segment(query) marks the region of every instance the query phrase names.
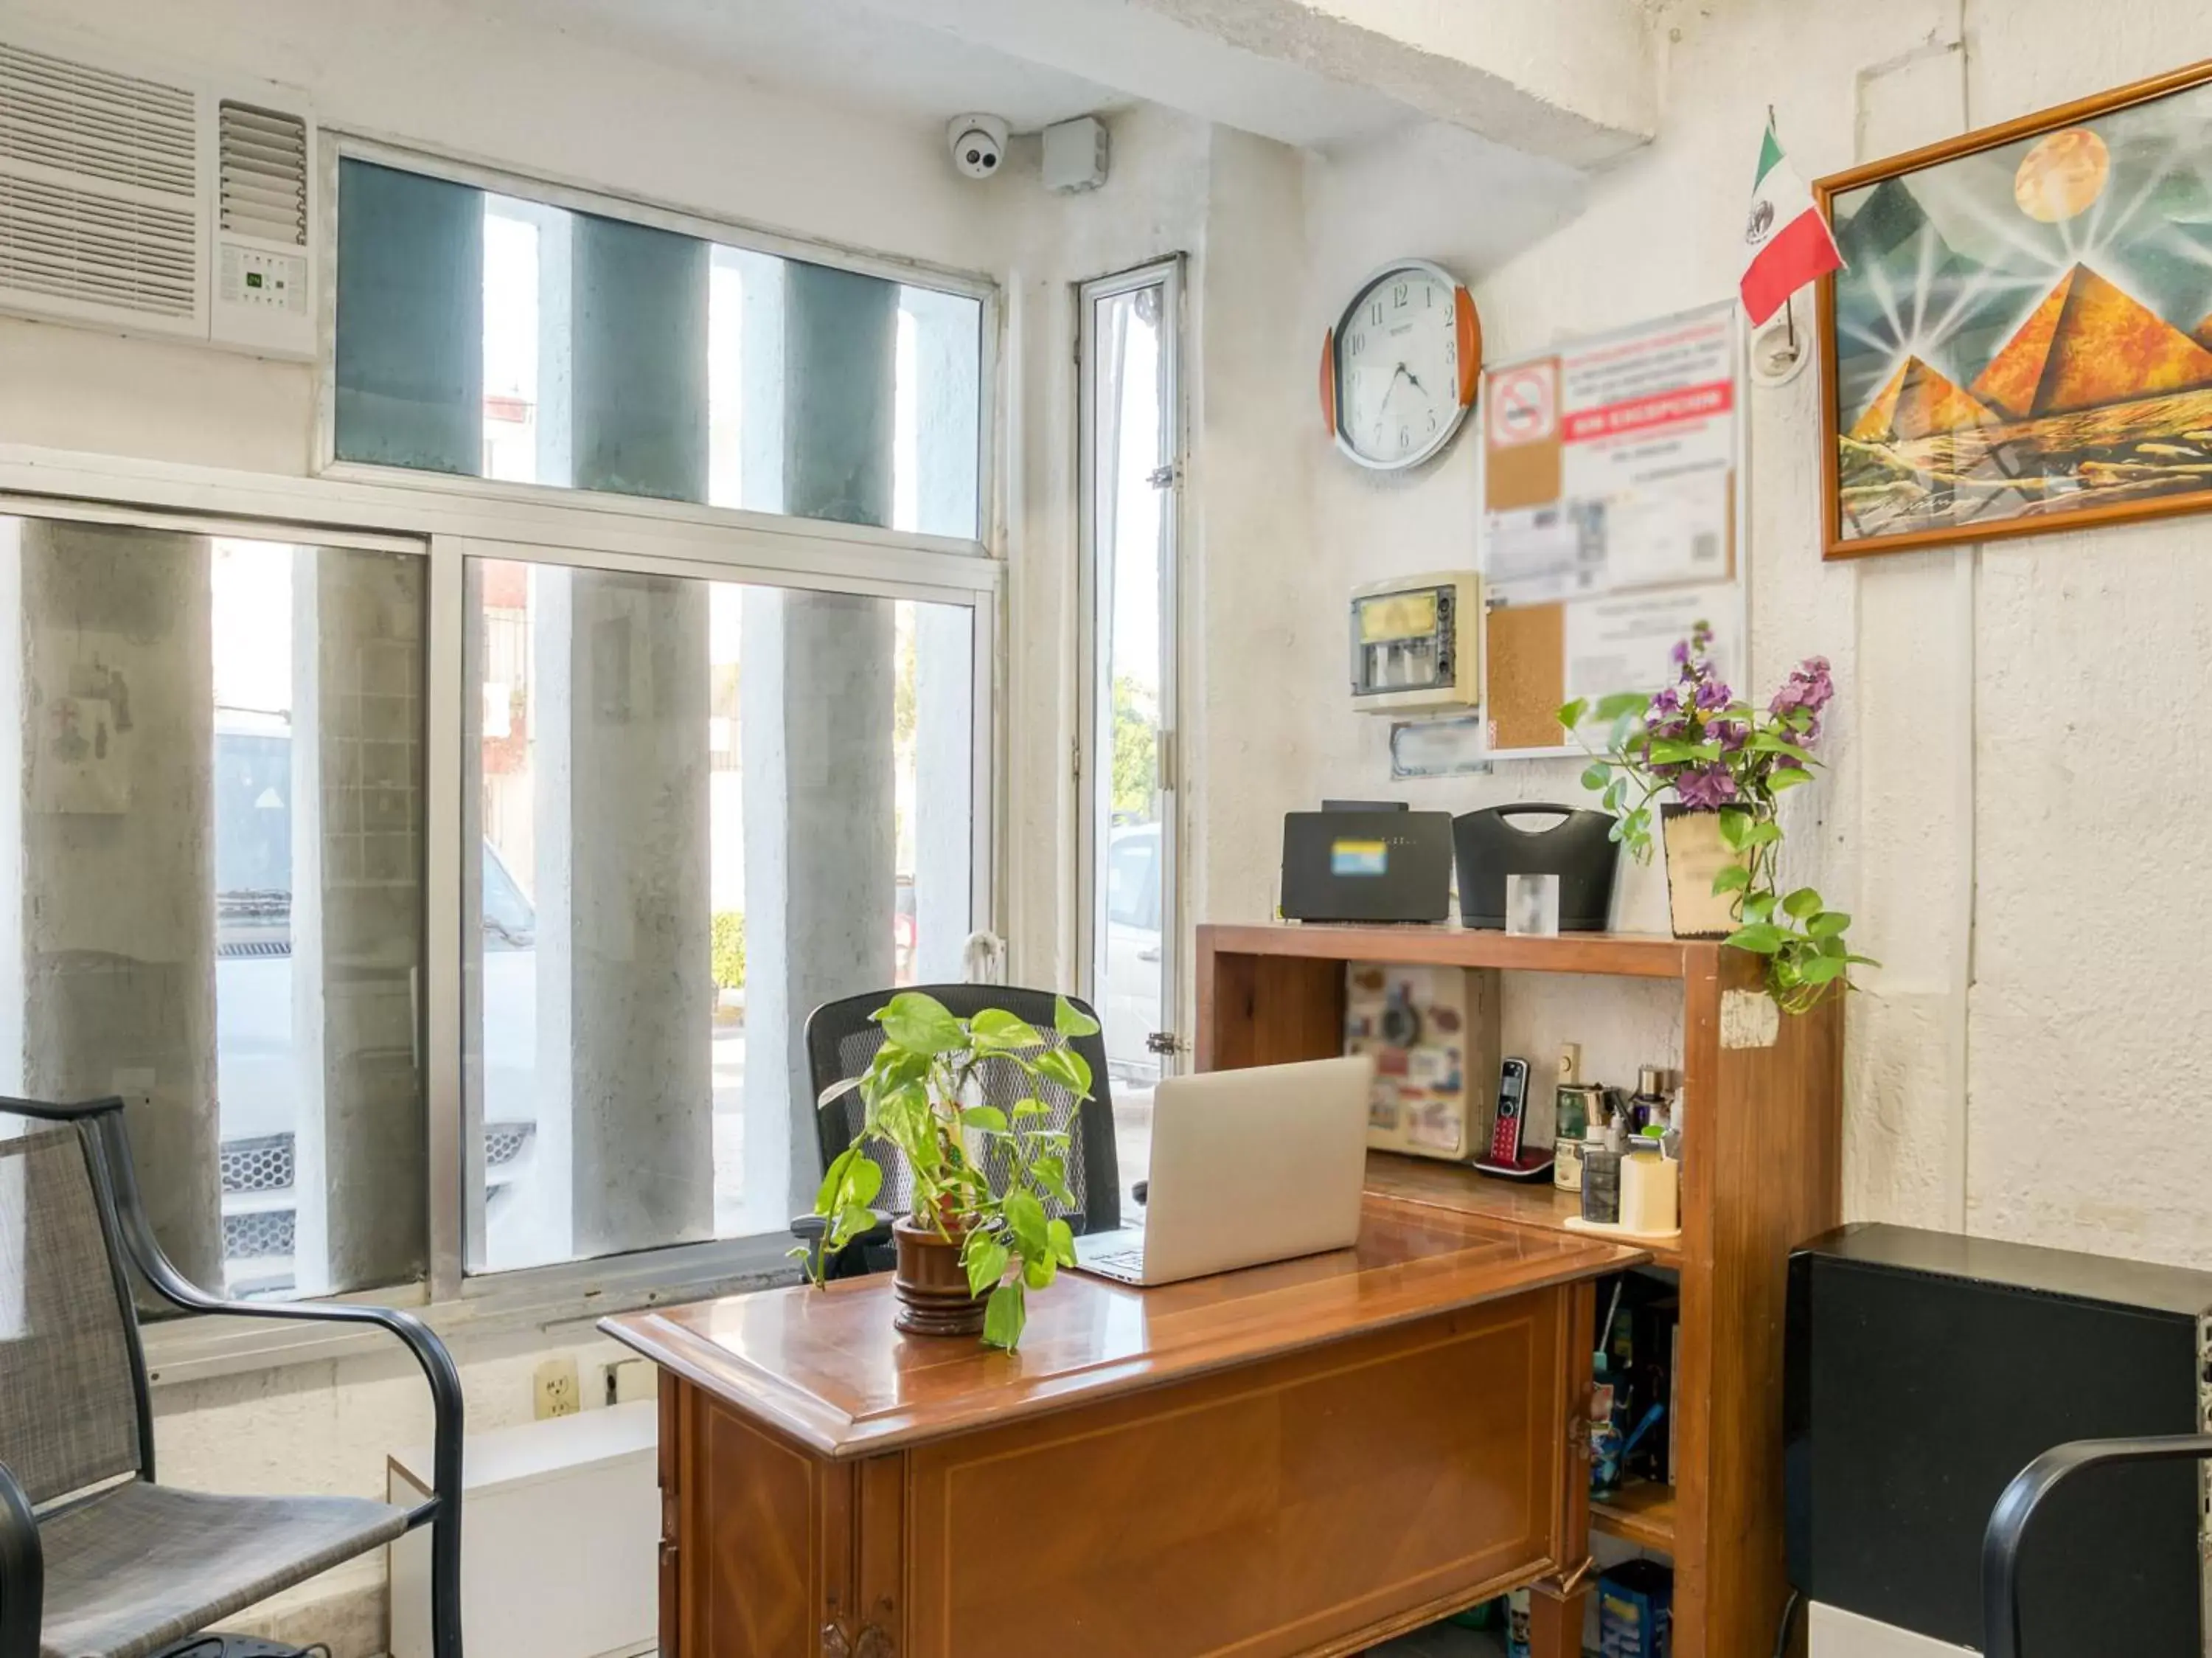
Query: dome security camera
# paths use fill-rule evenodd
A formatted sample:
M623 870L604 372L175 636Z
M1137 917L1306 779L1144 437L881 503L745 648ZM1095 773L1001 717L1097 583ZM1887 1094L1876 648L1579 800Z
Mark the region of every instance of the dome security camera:
M956 117L948 125L948 143L956 168L964 175L979 180L994 178L1002 166L1009 131L1006 120L988 114L973 113Z

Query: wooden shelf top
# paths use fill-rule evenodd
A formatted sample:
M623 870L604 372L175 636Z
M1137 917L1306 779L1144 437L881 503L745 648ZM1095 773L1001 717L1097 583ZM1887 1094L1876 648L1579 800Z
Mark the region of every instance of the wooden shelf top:
M1558 1190L1548 1181L1513 1181L1489 1175L1459 1163L1381 1151L1368 1153L1366 1189L1370 1192L1404 1202L1581 1237L1594 1235L1567 1228L1566 1217L1581 1214L1579 1195ZM1679 1271L1684 1261L1680 1249L1638 1242L1632 1245L1658 1265Z
M1675 1493L1674 1486L1643 1481L1630 1481L1608 1496L1590 1499L1590 1521L1592 1529L1646 1549L1672 1554L1675 1548Z
M1202 923L1197 930L1201 952L1315 958L1678 979L1711 969L1722 948L1717 942L1682 940L1666 936L1583 933L1539 938L1446 923L1357 924L1275 922L1250 923Z

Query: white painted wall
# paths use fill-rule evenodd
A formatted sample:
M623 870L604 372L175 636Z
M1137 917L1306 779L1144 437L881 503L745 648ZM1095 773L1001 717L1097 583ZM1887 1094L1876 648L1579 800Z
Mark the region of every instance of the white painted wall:
M1828 655L1845 690L1831 723L1831 775L1793 800L1794 869L1858 915L1867 952L1884 960L1850 1007L1847 1127L1849 1212L2126 1255L2212 1265L2212 1143L2186 1105L2212 1078L2212 1021L2191 972L2212 901L2187 850L2212 789L2169 733L2197 708L2212 651L2212 577L2203 519L1824 567L1818 556L1816 377L1751 401L1753 680L1768 686L1802 655ZM2092 30L2066 0L1711 0L1663 10L1666 95L1657 141L1588 182L1581 217L1502 262L1486 248L1501 205L1487 193L1449 189L1398 145L1305 162L1304 294L1283 351L1307 355L1366 268L1401 253L1438 257L1473 280L1493 357L1729 296L1735 284L1749 171L1770 101L1793 159L1808 178L2163 70L2212 53L2212 15L2191 0L2137 0L2101 9ZM1384 724L1344 709L1341 605L1354 582L1468 560L1477 503L1473 442L1412 477L1369 477L1328 454L1316 418L1264 471L1276 487L1309 491L1307 536L1236 550L1214 537L1206 588L1254 595L1208 615L1206 713L1223 730L1261 733L1265 762L1213 780L1200 827L1205 866L1226 871L1263 856L1280 812L1322 795L1390 793ZM1574 766L1522 762L1487 777L1401 788L1415 803L1460 809L1515 798L1578 799ZM1231 919L1267 912L1257 881L1223 873L1203 913ZM1663 892L1654 872L1637 870L1623 894L1625 925L1664 927ZM1273 514L1280 497L1256 489L1242 509Z

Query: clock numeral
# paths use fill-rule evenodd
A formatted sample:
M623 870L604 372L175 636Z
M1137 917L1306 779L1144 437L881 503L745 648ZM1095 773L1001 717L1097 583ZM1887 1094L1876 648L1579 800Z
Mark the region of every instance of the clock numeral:
M1350 337L1346 343L1346 349L1351 355L1357 356L1364 350L1364 333L1355 333Z
M1376 300L1370 308L1370 320L1374 325L1380 326L1383 320L1383 308L1381 300Z
M1437 430L1438 421L1436 414L1432 409L1427 416L1427 433L1433 434Z
M1408 287L1407 283L1401 283L1395 285L1393 291L1393 304L1395 308L1405 308L1407 303Z
M1412 434L1408 428L1401 427L1399 435L1399 449L1401 454L1408 450L1412 443Z

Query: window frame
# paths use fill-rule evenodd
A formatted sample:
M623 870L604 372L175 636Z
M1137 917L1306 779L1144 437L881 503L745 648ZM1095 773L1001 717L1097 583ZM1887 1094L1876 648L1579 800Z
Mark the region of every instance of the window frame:
M197 533L406 551L427 560L425 1060L430 1221L425 1279L332 1298L417 1308L441 1332L518 1333L788 1280L788 1236L778 1232L472 1277L465 1275L461 1014L464 558L508 558L820 590L858 592L969 607L975 624L971 800L974 925L994 928L1006 887L997 856L1002 722L997 699L1006 564L981 549L951 552L924 537L853 532L853 527L701 508L675 514L626 509L622 500L552 490L520 499L408 487L414 476L375 468L376 478L290 477L0 442L0 513L188 529ZM357 1338L318 1327L216 1317L155 1325L148 1331L149 1359L160 1382L186 1381L345 1356L360 1349Z
M998 394L1002 321L1000 284L988 276L786 235L734 221L709 217L647 198L622 198L559 179L517 174L492 165L428 154L402 143L340 128L324 127L318 159L323 214L313 251L319 275L313 471L322 478L389 484L481 497L568 506L626 517L709 523L772 533L787 532L791 526L823 526L843 539L879 547L923 547L947 553L988 557L997 537ZM569 210L628 222L736 248L966 296L979 302L977 528L973 537L950 537L548 485L531 484L337 460L336 450L337 259L339 209L339 162L349 158Z
M1160 1026L1174 1039L1174 1051L1157 1054L1162 1078L1179 1074L1191 1057L1182 1009L1188 978L1183 938L1182 832L1186 819L1181 708L1184 508L1189 436L1186 400L1185 256L1179 253L1077 284L1077 661L1075 765L1076 850L1076 955L1085 994L1097 1003L1100 967L1111 926L1099 842L1098 792L1110 777L1111 754L1098 752L1100 708L1112 705L1099 625L1103 593L1097 552L1097 449L1093 428L1097 389L1096 312L1099 302L1154 286L1161 289L1165 369L1159 402L1171 429L1167 447L1173 474L1162 555L1160 742L1157 762L1163 802L1160 844L1153 866L1162 937Z

